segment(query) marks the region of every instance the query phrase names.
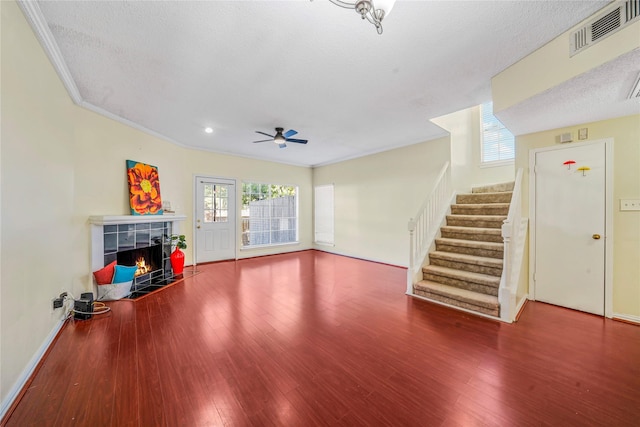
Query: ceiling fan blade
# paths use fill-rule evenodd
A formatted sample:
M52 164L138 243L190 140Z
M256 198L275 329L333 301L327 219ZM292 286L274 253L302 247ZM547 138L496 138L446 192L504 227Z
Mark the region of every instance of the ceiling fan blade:
M279 148L286 148L286 144L282 143L284 144L279 144Z
M308 140L298 139L294 139L286 138L286 142L290 142L303 144L307 144L308 142Z
M274 138L276 137L274 135L270 135L264 132L259 131L255 131L256 133L264 135L269 137L273 139Z
M271 142L274 140L272 139L267 139L265 140L253 141L253 143L269 142Z
M286 138L288 138L297 134L298 132L292 129L289 130L282 135Z

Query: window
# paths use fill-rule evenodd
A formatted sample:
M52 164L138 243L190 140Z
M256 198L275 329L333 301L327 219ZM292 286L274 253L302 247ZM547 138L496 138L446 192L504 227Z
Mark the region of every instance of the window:
M204 223L221 222L227 222L228 218L228 192L227 185L219 185L212 183L204 183L203 191L204 191L203 197L204 205Z
M314 190L314 216L315 238L315 242L319 244L332 245L334 244L334 185L323 185L321 186L316 186Z
M481 163L486 164L505 163L505 161L512 161L515 156L515 149L514 136L493 114L493 105L491 101L490 103L481 104L481 122L482 130L481 153Z
M297 187L284 185L244 182L242 196L242 246L247 247L280 244L297 242L298 238L297 227Z

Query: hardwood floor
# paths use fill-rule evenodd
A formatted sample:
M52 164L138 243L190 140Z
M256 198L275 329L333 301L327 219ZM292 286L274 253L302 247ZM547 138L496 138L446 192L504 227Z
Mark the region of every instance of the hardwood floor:
M507 325L455 311L405 296L405 269L312 251L199 266L200 274L140 300L111 302L112 312L88 321L71 321L63 330L25 394L5 425L9 426L328 426L636 426L640 424L640 327L539 303L528 303L517 324Z

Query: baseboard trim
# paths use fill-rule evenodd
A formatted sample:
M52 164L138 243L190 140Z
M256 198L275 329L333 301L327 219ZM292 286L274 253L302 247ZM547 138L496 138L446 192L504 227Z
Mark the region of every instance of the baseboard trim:
M33 356L3 401L0 408L0 426L4 426L15 408L28 388L35 375L40 368L42 362L57 339L65 324L67 323L66 320L61 320L54 327L45 340Z
M516 310L515 309L516 315L514 321L516 323L519 319L525 306L528 301L528 294L522 297L520 301L517 305Z
M386 261L375 259L366 258L358 256L346 254L344 253L317 248L312 248L311 250L328 253L349 258L365 261L388 266L400 268L404 269L408 269L408 266L404 265L393 264Z
M623 322L632 324L638 326L640 326L640 316L631 315L616 313L614 313L612 317L613 320L615 320Z

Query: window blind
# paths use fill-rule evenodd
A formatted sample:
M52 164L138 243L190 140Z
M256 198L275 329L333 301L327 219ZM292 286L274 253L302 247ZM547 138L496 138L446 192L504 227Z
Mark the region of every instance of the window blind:
M513 135L493 114L493 102L481 104L481 124L482 128L481 155L481 162L485 163L509 160L513 160L515 156L515 144Z

